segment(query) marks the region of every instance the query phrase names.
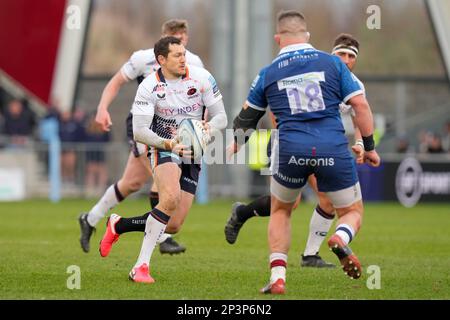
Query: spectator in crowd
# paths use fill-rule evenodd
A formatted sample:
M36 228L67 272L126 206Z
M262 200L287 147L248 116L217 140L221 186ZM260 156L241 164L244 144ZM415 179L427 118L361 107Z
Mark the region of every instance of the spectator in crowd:
M61 148L62 152L61 157L61 169L62 179L64 183L75 183L75 170L77 158L75 147L73 143L84 141L85 135L84 128L82 119L74 117L70 111L65 111L60 114L59 121L59 132L61 143Z
M439 153L443 153L444 151L442 144L441 136L435 133L433 134L431 134L428 145L427 152L433 154Z
M399 153L406 153L410 151L410 147L409 140L405 137L399 137L397 140L396 148L396 152Z
M419 146L419 153L427 153L428 151L428 147L432 133L428 131L421 130L418 134Z
M3 133L9 138L9 142L10 146L23 146L27 143L29 139L32 134L35 123L35 117L32 111L23 103L27 101L21 101L17 99L12 99L8 104L4 114L4 124Z
M442 144L444 151L449 152L450 152L450 118L446 123L444 127L444 131L442 139Z
M86 174L85 178L86 192L87 195L92 195L96 193L101 192L106 188L108 180L107 168L105 162L105 151L106 143L110 141L109 132L103 132L95 121L95 115L91 115L87 122L85 141L88 143L86 157Z

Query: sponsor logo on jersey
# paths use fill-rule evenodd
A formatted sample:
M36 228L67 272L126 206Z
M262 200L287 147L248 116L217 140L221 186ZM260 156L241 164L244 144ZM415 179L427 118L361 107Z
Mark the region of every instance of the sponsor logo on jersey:
M159 83L153 87L152 92L153 93L157 92L156 93L157 97L160 99L164 99L166 95L165 91L165 87L168 85L164 83Z
M202 108L202 105L197 103L192 104L194 105L180 107L176 108L173 107L165 108L157 106L156 108L156 112L161 115L164 116L172 116L186 114L190 113L195 112Z
M187 93L188 96L190 96L194 95L197 91L197 89L195 88L190 88Z
M208 80L210 83L213 90L213 93L216 94L219 90L218 85L217 87L216 79L215 81L214 77L210 76L208 79Z
M256 86L257 83L260 78L260 75L258 74L253 81L251 85L251 90L253 90Z
M163 92L165 91L165 87L167 87L167 85L168 84L164 83L161 82L157 84L153 87L152 92L152 93L157 92Z
M148 102L146 101L141 101L137 100L133 103L135 103L135 105L142 105L143 106L148 105Z

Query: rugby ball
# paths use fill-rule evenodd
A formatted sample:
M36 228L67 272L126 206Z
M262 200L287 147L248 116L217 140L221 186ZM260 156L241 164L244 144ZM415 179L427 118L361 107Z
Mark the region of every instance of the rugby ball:
M179 125L177 131L177 140L182 144L190 147L193 152L193 160L200 160L206 147L209 140L209 136L203 126L202 121L193 119L183 119Z

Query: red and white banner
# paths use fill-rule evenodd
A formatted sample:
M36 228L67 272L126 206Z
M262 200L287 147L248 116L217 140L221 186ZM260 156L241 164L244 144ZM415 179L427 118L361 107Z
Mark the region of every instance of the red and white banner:
M47 105L55 102L63 109L70 108L73 101L73 96L75 92L81 54L89 12L90 0L1 0L0 5L0 70L25 94L34 98ZM65 89L61 90L61 84L57 84L63 80Z

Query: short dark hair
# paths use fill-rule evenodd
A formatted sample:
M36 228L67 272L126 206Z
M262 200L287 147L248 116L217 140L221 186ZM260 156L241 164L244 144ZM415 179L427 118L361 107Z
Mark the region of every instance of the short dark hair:
M339 45L342 45L347 47L354 46L359 52L359 43L353 35L345 33L342 33L338 35L334 42L333 48Z
M175 37L171 36L166 36L168 37L163 37L159 40L158 40L154 46L154 50L155 58L159 64L159 62L158 57L161 55L167 58L170 50L169 47L172 43L173 44L181 45L181 40Z
M277 21L279 22L287 18L297 18L303 21L305 21L304 15L295 10L289 10L285 11L283 10L279 12L277 16Z
M175 34L178 32L187 32L188 27L188 23L187 20L181 19L173 19L166 21L162 26L162 34L171 35Z
M304 17L300 12L293 10L289 10L287 11L280 11L277 15L277 33L285 33L293 35L298 35L298 33L307 31L306 28L307 28L306 21Z

